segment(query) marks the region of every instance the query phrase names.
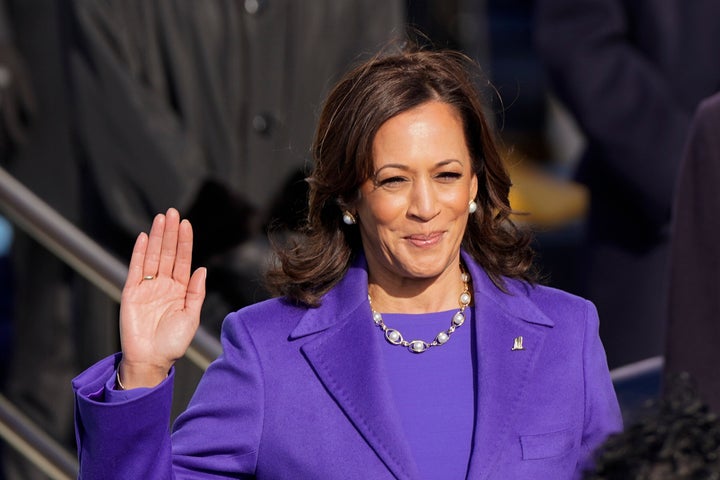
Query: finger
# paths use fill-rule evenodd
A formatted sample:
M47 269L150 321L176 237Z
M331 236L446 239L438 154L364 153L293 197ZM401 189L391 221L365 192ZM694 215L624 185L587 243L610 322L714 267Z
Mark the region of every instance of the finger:
M163 234L165 226L165 215L159 213L155 218L152 225L149 236L148 244L143 266L143 276L156 276L158 271Z
M193 234L192 226L189 221L185 219L180 223L177 246L177 254L174 267L173 276L176 280L184 284L188 284L190 278L192 258Z
M201 267L196 270L192 275L189 282L185 302L185 307L188 312L199 319L202 305L205 297L206 289L207 268Z
M163 234L158 270L158 276L164 276L171 277L173 273L173 268L175 264L178 244L179 214L175 208L169 208L165 216L165 226Z
M138 284L141 282L143 275L143 267L148 241L148 237L146 233L143 232L138 235L132 253L128 270L128 274L125 283L125 287Z

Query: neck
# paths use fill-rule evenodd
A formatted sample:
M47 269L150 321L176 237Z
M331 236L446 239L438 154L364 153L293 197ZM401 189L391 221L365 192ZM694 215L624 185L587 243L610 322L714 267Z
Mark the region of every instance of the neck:
M391 282L385 281L375 281L371 274L368 289L375 310L390 313L424 313L456 309L458 305L458 296L463 292L464 286L461 267L459 263L453 268L449 268L437 277L426 279L398 278Z

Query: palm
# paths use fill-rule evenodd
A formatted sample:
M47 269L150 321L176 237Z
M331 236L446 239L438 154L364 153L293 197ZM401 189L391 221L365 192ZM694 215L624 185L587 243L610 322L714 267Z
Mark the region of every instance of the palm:
M121 307L121 332L125 356L131 358L150 357L174 360L182 356L194 333L194 319L185 307L186 286L173 279L160 277L150 281L144 281L135 287L127 289L123 296Z
M122 296L120 314L120 330L123 353L124 380L126 384L143 384L143 374L129 380L124 376L133 377L130 366L136 371L153 372L167 371L177 359L184 355L198 327L201 307L204 296L205 270L199 269L191 275L192 229L187 221L180 222L178 212L171 208L166 215L158 215L153 223L149 237L141 233L134 248L127 279Z

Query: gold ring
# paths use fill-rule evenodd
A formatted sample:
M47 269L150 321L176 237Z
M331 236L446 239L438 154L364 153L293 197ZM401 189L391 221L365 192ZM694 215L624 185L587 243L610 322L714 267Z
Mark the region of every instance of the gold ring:
M155 279L155 276L153 275L147 275L143 277L143 280L151 280Z

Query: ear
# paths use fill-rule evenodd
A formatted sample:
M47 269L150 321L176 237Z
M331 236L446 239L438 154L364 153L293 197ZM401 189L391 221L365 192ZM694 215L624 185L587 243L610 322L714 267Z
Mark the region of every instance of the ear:
M472 176L470 190L471 195L469 199L469 200L473 200L476 199L478 191L478 181L477 174L473 173Z

